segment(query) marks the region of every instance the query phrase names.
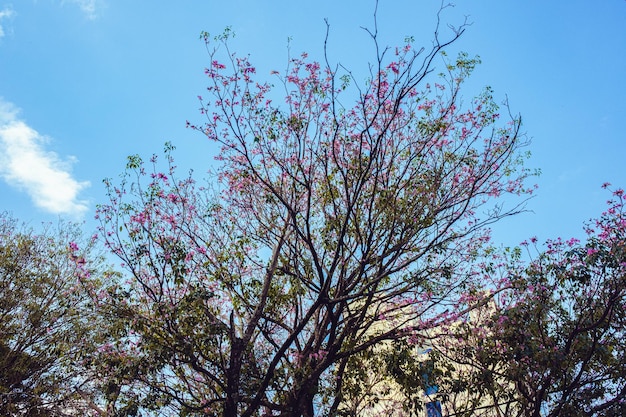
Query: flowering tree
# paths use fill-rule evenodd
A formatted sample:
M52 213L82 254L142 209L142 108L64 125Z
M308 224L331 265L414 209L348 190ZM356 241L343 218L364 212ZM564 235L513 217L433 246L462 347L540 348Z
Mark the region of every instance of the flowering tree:
M129 158L127 175L119 186L108 181L110 203L99 207L103 239L128 270L131 279L111 289L103 303L125 321L128 338L110 347L113 354L151 364L136 376L163 406L173 407L187 415L259 416L263 415L308 416L337 413L341 406L346 366L352 356L390 340L419 341L423 330L456 317L456 307L477 282L470 263L488 239L487 225L516 211L490 202L503 194L526 194L523 181L530 174L521 167L520 148L524 145L518 117L499 123L500 113L488 88L474 100L461 101L461 87L478 61L463 54L451 61L442 52L463 33L463 27L442 42L437 28L431 49L415 49L410 42L399 48L378 48L376 32L370 34L379 51L364 85L339 67L310 60L305 53L293 59L284 74L275 73L279 88L257 79L256 69L249 60L228 51L228 32L214 40L203 34L210 55L208 96L200 99L206 122L188 125L221 146L216 183L201 188L191 176L177 180L169 146L166 152L171 169L162 173L155 158L151 169L137 156ZM441 57L445 67L440 77L432 76L434 62ZM284 101L277 100L278 91L285 91Z
M455 391L466 401L456 401L458 415L479 415L478 411L494 414L494 405L512 416L617 416L626 413L626 320L626 219L623 190L617 189L607 211L598 219L585 227L588 237L584 243L575 239L547 241L547 250L539 254L528 266L506 270L511 279L511 286L494 299L493 308L476 320L456 326L456 334L464 343L448 343L440 352L445 363L453 362L457 371L440 381L449 393L454 393L454 386L463 388ZM536 245L536 239L532 239L527 248Z

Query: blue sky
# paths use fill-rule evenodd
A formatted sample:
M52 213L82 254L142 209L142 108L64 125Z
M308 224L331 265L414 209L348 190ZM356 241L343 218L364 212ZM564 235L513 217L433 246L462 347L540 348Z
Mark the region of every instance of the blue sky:
M203 70L209 60L198 33L205 30L215 35L229 25L237 33L231 48L241 54L250 54L261 75L285 68L287 37L292 37L292 52L308 51L311 57L321 59L326 17L330 24L330 58L356 71L363 71L374 50L361 26L373 26L374 0L321 0L314 2L181 0L177 2L149 0L0 0L0 208L34 225L62 217L86 222L86 230L94 229L93 212L97 203L105 200L101 179L122 173L126 155L138 153L145 156L160 152L165 141L174 142L178 164L201 174L213 162L214 148L205 138L185 127L185 120L200 121L197 98L206 86ZM541 169L536 196L528 204L529 213L506 220L495 228L495 240L514 245L535 234L538 238L581 236L582 221L599 215L609 194L599 188L604 181L626 188L626 138L623 128L626 117L626 0L535 1L460 0L442 15L443 22L458 25L467 17L471 25L452 50L480 55L482 62L466 91L468 99L484 85L491 85L500 99L507 97L514 112L522 115L533 155L527 166ZM382 45L396 46L408 35L414 35L417 44L429 45L439 0L379 0L379 29Z

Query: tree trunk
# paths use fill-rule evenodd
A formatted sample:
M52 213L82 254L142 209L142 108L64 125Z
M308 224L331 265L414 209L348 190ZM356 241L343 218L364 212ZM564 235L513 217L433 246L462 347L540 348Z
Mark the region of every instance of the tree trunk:
M240 378L242 362L242 358L244 347L242 339L232 336L232 342L231 353L229 361L229 365L226 376L226 395L223 413L223 417L237 417L238 415L239 392Z
M317 393L319 381L317 379L303 381L294 391L290 398L290 402L287 413L281 413L281 417L315 417L314 402L314 398Z

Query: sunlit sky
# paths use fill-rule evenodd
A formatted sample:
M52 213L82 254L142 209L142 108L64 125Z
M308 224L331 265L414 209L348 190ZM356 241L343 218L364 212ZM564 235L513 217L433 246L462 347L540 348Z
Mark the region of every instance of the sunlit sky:
M127 154L149 155L160 152L166 140L177 146L175 156L180 166L193 169L201 176L214 161L215 147L199 134L185 128L185 121L200 122L197 98L207 85L203 71L209 60L199 35L202 30L216 35L229 25L236 34L231 49L250 57L262 77L286 66L288 36L293 54L305 51L321 61L326 28L324 17L330 22L329 53L331 60L364 75L375 49L362 27L373 27L374 0L263 1L153 0L0 0L0 211L10 211L15 216L34 225L63 218L85 222L87 232L95 228L93 217L96 204L106 201L101 179L118 176L123 170ZM522 1L484 0L458 0L455 7L444 10L442 34L449 33L446 24L459 25L466 19L471 24L449 53L464 50L483 59L465 93L469 99L484 85L492 86L499 101L508 98L513 113L521 113L533 156L526 166L541 169L536 196L526 204L531 212L507 219L495 228L495 240L512 246L531 236L545 238L582 236L582 222L601 213L609 193L599 188L605 181L626 188L626 138L623 127L626 119L626 0ZM400 45L408 34L413 36L417 45L430 45L440 0L379 0L378 27L382 46Z

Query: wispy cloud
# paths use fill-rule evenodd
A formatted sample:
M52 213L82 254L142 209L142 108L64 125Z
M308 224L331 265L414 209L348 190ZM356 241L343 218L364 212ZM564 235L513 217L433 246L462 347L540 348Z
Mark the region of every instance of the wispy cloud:
M62 2L63 4L68 3L77 5L86 16L90 19L94 19L97 17L99 9L102 6L103 0L63 0Z
M49 139L36 131L18 117L18 109L12 104L0 98L0 175L5 182L12 186L27 193L31 198L36 206L55 214L66 214L78 217L82 215L88 208L87 202L78 198L80 190L90 185L88 181L78 181L72 177L70 170L74 158L70 157L63 159L56 153L45 149Z
M5 35L5 31L3 25L3 20L12 18L15 14L15 13L11 6L5 6L4 8L0 10L0 38L3 38Z

